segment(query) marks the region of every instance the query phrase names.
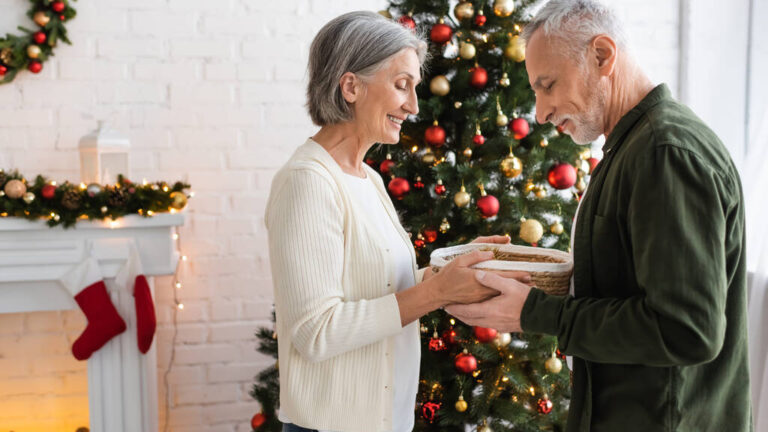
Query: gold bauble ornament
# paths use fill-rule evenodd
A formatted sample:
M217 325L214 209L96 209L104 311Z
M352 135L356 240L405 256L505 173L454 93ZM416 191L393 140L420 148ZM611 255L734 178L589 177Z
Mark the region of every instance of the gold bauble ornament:
M431 164L435 162L435 155L429 149L422 157L422 162L426 163L427 164Z
M460 191L454 195L454 203L459 207L464 207L468 205L472 197L466 191L465 187L462 184Z
M542 224L538 220L532 219L526 219L521 225L519 234L521 239L531 244L536 243L542 238L544 231Z
M562 364L561 360L556 357L554 352L551 357L545 361L545 368L550 372L555 374L559 373L562 369Z
M451 226L447 219L445 218L444 218L441 223L440 227L439 228L440 232L444 234L450 230Z
M39 57L42 52L41 48L39 46L32 44L34 45L29 45L27 48L27 54L29 58L31 58L35 59Z
M458 20L462 20L469 19L474 16L474 8L472 3L467 1L461 1L454 9L454 14Z
M534 190L535 188L535 186L532 180L528 180L525 184L524 187L524 191L526 194Z
M521 62L525 60L525 49L518 35L514 35L510 40L508 44L504 50L504 56L508 58L517 62Z
M549 144L547 138L542 138L541 142L540 140L540 145L542 148L546 148L548 145Z
M459 54L461 58L466 60L474 58L476 54L476 47L472 43L466 42L460 42Z
M183 192L175 191L170 194L170 198L172 199L171 207L177 210L181 210L186 206L187 202L187 197Z
M494 12L497 16L502 17L507 17L511 15L514 11L514 0L495 0L493 7Z
M499 84L503 87L508 87L511 83L507 73L505 71L499 81Z
M9 64L12 60L12 56L13 52L11 48L3 48L0 52L0 62L7 64Z
M378 13L388 19L392 19L392 15L391 14L387 9L378 11Z
M523 166L521 160L512 154L511 153L501 162L500 166L502 173L508 178L514 178L520 175L523 170Z
M50 21L51 18L44 12L42 11L37 11L33 16L33 21L37 24L42 27L46 26Z
M584 192L587 186L585 181L584 181L583 177L580 176L575 186L576 190L580 192Z
M22 181L15 179L7 181L4 188L5 193L8 198L15 199L21 198L27 191L26 185Z
M456 109L460 109L462 106L462 102L458 101L457 100L454 104L454 106Z
M542 199L546 197L547 195L547 193L545 189L541 187L537 187L535 190L535 196L538 198Z
M507 126L509 122L508 118L505 114L501 113L499 113L496 118L496 122L497 126L502 127Z
M494 340L495 345L500 347L504 347L509 345L512 341L512 337L510 333L509 333L503 332L505 333L498 333L495 339Z
M108 211L108 207L106 206L102 206L100 209L101 213L106 214Z
M30 192L26 192L23 196L23 199L26 204L30 204L31 203L35 200L35 196L34 193Z
M467 410L468 406L467 402L463 399L463 395L460 395L456 403L455 404L455 408L457 412L464 412Z
M550 225L550 231L554 234L559 235L563 233L564 232L564 228L562 224L559 222L553 223L555 224Z
M483 425L478 427L477 432L493 432L491 428L490 427L486 425Z
M430 82L430 91L434 94L438 96L444 96L448 94L450 90L450 84L448 79L443 75L436 75Z
M472 149L468 147L467 148L463 150L463 155L467 158L471 158L472 154Z

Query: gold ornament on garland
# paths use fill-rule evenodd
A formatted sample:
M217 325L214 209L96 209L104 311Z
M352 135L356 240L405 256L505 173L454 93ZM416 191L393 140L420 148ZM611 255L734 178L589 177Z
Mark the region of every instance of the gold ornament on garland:
M4 63L5 64L9 64L12 62L12 58L13 50L10 48L3 48L0 52L0 62Z
M46 12L42 11L37 11L33 16L33 21L41 27L45 27L51 20L51 19Z
M10 180L5 184L4 191L8 198L15 199L21 198L25 194L27 190L26 185L22 181L17 179L12 179L14 180Z
M42 52L41 48L39 46L35 45L29 45L27 48L27 53L28 57L35 59L39 57Z
M472 3L468 1L463 1L456 5L454 9L454 14L456 18L460 20L471 19L474 15L474 8Z
M439 228L440 232L444 234L448 232L450 230L451 226L449 222L446 218L443 218L443 219Z
M550 226L550 230L553 234L558 235L562 234L564 232L564 228L562 224L559 222L555 222Z
M542 238L544 230L542 224L538 220L534 219L527 219L522 222L519 235L521 239L531 244L536 243Z
M23 200L26 204L30 204L33 202L35 198L35 194L31 192L26 192L23 196Z
M187 204L187 199L186 195L182 192L177 191L170 194L171 201L172 199L171 207L177 210L182 210Z
M547 147L549 143L547 139L548 138L542 138L540 142L540 146L543 148L545 148Z
M495 0L493 7L494 12L497 16L502 17L507 17L511 15L514 11L514 0Z

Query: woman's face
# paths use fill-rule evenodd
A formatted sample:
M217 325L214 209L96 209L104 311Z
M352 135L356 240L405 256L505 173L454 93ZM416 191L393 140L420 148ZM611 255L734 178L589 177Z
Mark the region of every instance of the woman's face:
M354 103L355 123L366 141L389 144L395 144L399 142L402 122L406 120L407 116L418 113L418 103L415 88L420 82L420 65L416 52L409 48L401 51L393 56L387 65L378 71L370 81L362 84L362 90Z

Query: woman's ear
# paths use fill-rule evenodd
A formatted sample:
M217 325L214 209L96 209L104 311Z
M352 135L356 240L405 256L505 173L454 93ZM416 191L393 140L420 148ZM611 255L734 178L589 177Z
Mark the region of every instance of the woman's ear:
M343 98L349 103L354 103L360 95L361 89L360 81L354 73L350 72L347 72L342 75L339 82Z

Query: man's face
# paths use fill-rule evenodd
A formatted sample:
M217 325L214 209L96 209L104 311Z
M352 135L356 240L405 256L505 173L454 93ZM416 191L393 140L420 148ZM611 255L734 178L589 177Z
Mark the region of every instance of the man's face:
M591 63L589 58L580 66L580 59L570 58L562 47L563 42L559 39L546 37L542 30L536 30L526 46L526 67L531 85L536 95L536 121L541 124L548 122L558 126L578 144L589 144L604 133L605 108L607 101L607 82L599 76L596 64Z

